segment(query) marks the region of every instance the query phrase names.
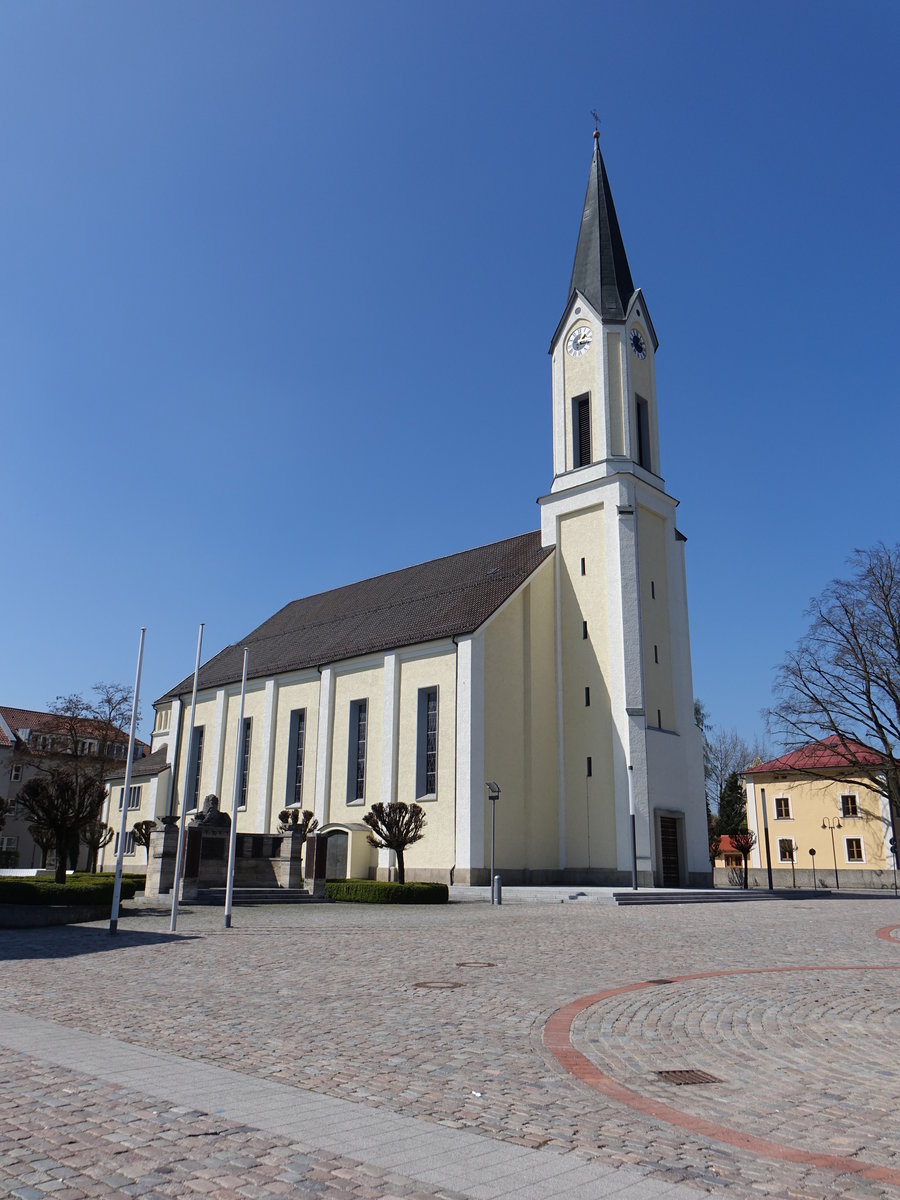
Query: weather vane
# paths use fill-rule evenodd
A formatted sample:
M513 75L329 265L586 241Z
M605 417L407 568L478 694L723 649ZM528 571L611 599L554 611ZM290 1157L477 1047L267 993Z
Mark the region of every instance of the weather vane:
M600 118L597 109L594 109L590 111L594 119L595 133L599 131Z

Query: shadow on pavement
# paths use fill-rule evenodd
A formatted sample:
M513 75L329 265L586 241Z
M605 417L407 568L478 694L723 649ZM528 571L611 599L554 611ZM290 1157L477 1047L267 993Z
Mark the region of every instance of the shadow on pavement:
M72 925L37 928L7 929L0 931L0 962L31 959L65 958L133 948L195 940L195 936L176 933L143 931L119 928L115 934L111 934L106 926L102 928Z

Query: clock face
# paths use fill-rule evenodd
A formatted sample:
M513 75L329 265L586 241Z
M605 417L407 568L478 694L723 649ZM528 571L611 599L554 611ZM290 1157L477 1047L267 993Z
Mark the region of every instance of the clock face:
M569 336L566 343L566 349L568 354L575 357L583 355L587 351L591 344L593 335L590 327L582 326L573 331Z
M636 329L632 329L630 336L630 342L633 353L640 359L646 358L646 344L640 332Z

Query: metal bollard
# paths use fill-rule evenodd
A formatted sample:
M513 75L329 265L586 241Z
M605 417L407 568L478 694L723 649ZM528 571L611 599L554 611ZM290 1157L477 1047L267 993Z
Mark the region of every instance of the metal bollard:
M493 877L492 891L493 901L498 905L502 905L502 881L501 876L498 874Z

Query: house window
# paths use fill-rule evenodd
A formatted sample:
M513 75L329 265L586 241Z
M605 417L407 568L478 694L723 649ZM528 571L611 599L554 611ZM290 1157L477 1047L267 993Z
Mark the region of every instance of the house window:
M14 764L11 769L11 780L14 782L20 781L22 776L22 764Z
M573 399L573 432L574 464L576 468L586 466L591 463L591 429L590 398L588 394Z
M436 796L437 766L438 694L436 688L419 689L418 696L417 746L417 761L416 796Z
M739 853L727 852L724 855L724 864L726 868L740 868L743 864L742 857Z
M790 799L787 797L775 797L775 818L778 820L786 820L791 819L791 812Z
M244 718L243 724L240 753L241 757L241 787L238 807L246 810L248 787L251 746L252 718Z
M123 856L133 856L135 853L135 839L133 831L126 831L123 852ZM113 854L118 855L120 833L116 832L115 837Z
M637 451L636 458L639 466L651 471L649 412L649 406L646 400L636 395L636 431Z
M855 837L846 837L845 842L846 861L849 863L860 863L864 861L864 857L862 839Z
M841 816L844 818L852 818L859 817L859 812L858 799L856 795L849 794L841 796Z
M365 794L366 748L367 743L367 699L350 702L350 729L348 763L348 775L347 804L363 804Z
M190 761L189 765L187 794L186 798L193 809L200 809L200 795L204 734L204 726L194 727L191 742Z
M18 841L18 836L0 836L0 852L10 853L17 851Z
M305 747L305 709L291 711L289 738L289 756L287 777L286 806L302 806L302 790Z
M128 807L129 810L140 809L142 785L136 785L129 788ZM124 788L119 788L118 809L121 813L123 806L124 792Z
M794 861L794 853L793 840L789 838L782 838L778 840L779 860L783 863L790 863Z

